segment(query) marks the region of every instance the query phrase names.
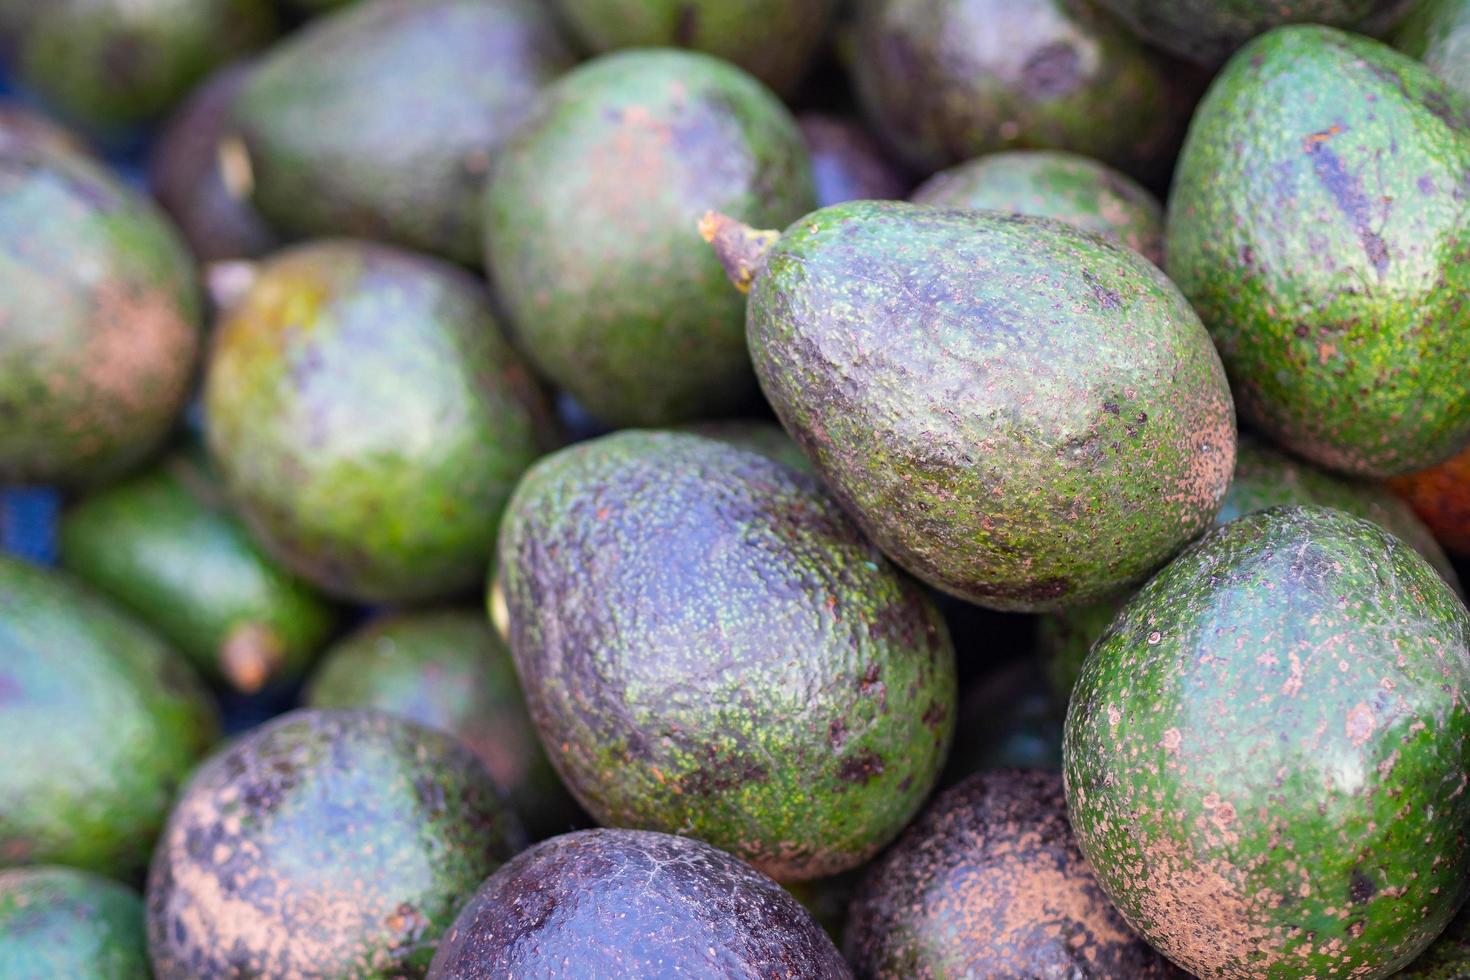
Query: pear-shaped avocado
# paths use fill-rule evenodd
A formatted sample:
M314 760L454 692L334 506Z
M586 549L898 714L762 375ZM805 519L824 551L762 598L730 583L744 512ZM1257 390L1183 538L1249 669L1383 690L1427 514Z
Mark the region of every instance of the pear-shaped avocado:
M857 120L819 113L805 113L798 117L798 123L810 159L817 207L822 207L850 200L902 199L912 183Z
M1422 0L1394 36L1394 47L1421 60L1448 83L1470 98L1470 0Z
M1470 437L1470 388L1462 383L1470 366L1470 228L1465 200L1470 161L1470 101L1410 58L1374 41L1321 26L1281 27L1242 49L1213 84L1192 125L1175 177L1167 230L1168 270L1209 327L1230 375L1242 416L1295 452L1329 468L1359 475L1388 476L1425 468L1453 455Z
M1470 448L1430 469L1389 480L1389 486L1409 503L1438 541L1446 548L1459 555L1470 555Z
M1073 693L1065 730L1064 766L1070 815L1082 851L1114 904L1152 945L1194 974L1213 977L1386 977L1421 953L1454 915L1470 884L1466 760L1470 755L1470 616L1456 594L1421 556L1377 525L1325 507L1289 507L1252 513L1207 535L1148 583L1095 645Z
M696 840L645 831L600 829L564 835L541 843L506 863L469 902L443 941L429 973L430 980L495 980L503 977L580 976L611 980L639 980L650 977L780 977L795 980L844 980L852 974L831 941L798 902L773 881L732 856Z
M64 867L35 867L0 871L0 975L9 980L152 980L146 951L142 900L131 888L95 874Z

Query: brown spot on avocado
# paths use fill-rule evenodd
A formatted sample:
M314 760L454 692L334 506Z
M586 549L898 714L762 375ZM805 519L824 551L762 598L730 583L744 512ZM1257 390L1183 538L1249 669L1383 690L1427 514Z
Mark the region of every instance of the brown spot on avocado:
M885 768L884 760L871 750L864 749L845 759L838 771L838 778L845 782L865 785L882 774Z

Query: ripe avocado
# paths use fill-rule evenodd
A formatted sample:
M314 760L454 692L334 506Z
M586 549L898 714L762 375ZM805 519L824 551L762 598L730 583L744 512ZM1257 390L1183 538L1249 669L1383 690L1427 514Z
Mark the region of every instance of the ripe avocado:
M262 265L253 286L219 326L206 379L207 436L221 479L259 540L289 569L331 594L366 602L409 602L448 596L478 586L494 542L499 515L516 481L549 438L553 417L519 359L501 336L484 290L465 272L431 259L375 244L342 240L310 243L276 255Z
M772 880L732 856L696 840L645 831L598 829L564 835L541 843L506 863L471 899L445 937L429 972L429 980L497 980L504 977L582 976L610 980L640 980L647 977L780 977L796 980L843 980L852 974L832 942L801 905Z
M871 135L855 120L818 113L804 113L797 119L811 163L817 207L823 207L849 200L870 199L902 199L912 182L887 156Z
M724 847L782 881L826 876L859 865L895 836L927 797L948 750L955 711L955 664L946 626L925 590L893 569L808 474L714 440L680 433L623 432L565 449L531 468L507 509L498 550L512 652L543 744L575 797L603 824L677 831Z
M1234 464L1236 433L1230 396L1219 359L1193 310L1157 267L1134 252L1048 219L891 202L848 202L798 219L775 244L716 216L705 227L738 281L755 272L746 326L756 371L769 401L834 495L894 562L943 590L992 608L1025 611L1056 609L1114 594L1143 579L1210 523L1225 493ZM741 255L753 241L761 256Z
M139 623L57 573L0 556L0 866L60 863L125 878L141 870L180 782L217 735L216 712L187 662Z
M199 977L349 977L365 980L423 977L440 936L468 895L514 851L518 832L502 807L488 773L470 750L446 735L380 712L315 710L294 711L238 738L206 761L187 783L154 855L147 890L147 940L157 980L192 980Z
M145 944L142 900L131 888L89 872L63 867L38 867L0 871L0 975L9 980L151 980Z
M696 224L709 207L761 224L784 223L807 211L814 202L808 161L794 120L773 94L740 70L705 55L668 49L612 53L588 63L552 86L531 118L506 147L485 203L489 271L512 318L520 344L538 369L601 420L612 425L663 425L732 413L754 392L742 325L743 303L722 281L719 264L699 242Z
M1427 470L1390 480L1389 487L1407 501L1439 542L1458 555L1470 555L1470 448L1444 462Z
M1065 728L1064 765L1069 810L1081 849L1122 915L1159 950L1196 975L1215 977L1385 977L1406 964L1434 939L1457 910L1470 882L1465 761L1470 750L1470 618L1457 595L1422 557L1378 525L1324 507L1277 507L1248 515L1208 534L1150 581L1126 607L1088 656L1072 697Z
M1375 41L1321 26L1279 28L1244 47L1216 79L1195 118L1175 175L1167 228L1168 269L1212 333L1231 378L1241 414L1286 447L1324 466L1357 475L1390 476L1428 467L1455 453L1470 437L1470 311L1470 224L1465 185L1470 169L1470 100L1434 76L1421 64Z
M1394 36L1394 47L1422 61L1444 80L1464 94L1470 97L1470 0L1422 0Z

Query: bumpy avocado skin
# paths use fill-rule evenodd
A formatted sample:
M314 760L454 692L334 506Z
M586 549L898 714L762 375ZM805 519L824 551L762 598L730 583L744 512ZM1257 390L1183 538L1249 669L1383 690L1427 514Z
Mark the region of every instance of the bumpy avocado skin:
M1234 415L1221 364L1194 312L1158 269L1134 252L1046 219L890 202L850 202L815 212L792 225L771 251L749 297L748 332L757 375L772 406L836 497L896 563L943 590L992 608L1026 611L1062 608L1116 593L1139 581L1208 525L1227 490L1235 455Z
M501 335L482 288L460 270L427 258L366 242L332 241L305 245L277 255L262 267L252 289L219 326L205 382L208 443L225 487L266 549L296 574L334 595L366 602L409 602L456 594L479 583L494 542L499 515L518 477L550 438L550 413L527 371Z
M1405 965L1437 936L1464 898L1470 862L1464 831L1470 808L1463 786L1470 739L1470 618L1458 597L1422 557L1376 524L1318 506L1258 511L1212 532L1160 573L1128 605L1087 658L1072 697L1065 729L1064 763L1069 809L1080 847L1123 916L1163 953L1197 975L1223 977L1382 977Z
M891 840L919 807L938 775L951 738L956 698L953 650L944 622L923 589L893 569L811 477L750 452L684 433L627 432L571 447L532 467L508 508L498 550L512 649L534 719L554 764L583 806L603 824L678 831L727 849L781 880L820 878L858 865Z
M200 340L198 286L187 249L153 206L91 160L33 142L0 143L0 308L6 317L0 343L0 482L90 484L110 479L142 460L164 439L183 403L194 371Z
M1324 27L1280 28L1243 48L1216 80L1196 116L1176 172L1167 229L1168 269L1210 329L1232 379L1241 414L1285 446L1325 467L1362 476L1391 476L1434 465L1456 452L1470 436L1470 389L1461 383L1470 363L1470 212L1465 184L1470 168L1470 102L1416 62L1377 42Z
M147 891L148 944L157 980L190 980L197 977L328 977L358 980L421 977L459 906L515 849L519 832L500 803L489 775L474 754L449 736L376 711L307 710L289 713L233 741L199 767L180 797L153 859Z
M544 6L534 0L383 0L360 5L310 24L266 54L238 98L234 119L252 165L255 204L275 226L295 236L347 235L393 242L474 266L481 261L480 197L505 139L524 118L546 85L575 61Z
M502 977L575 975L601 978L684 977L787 977L805 980L841 980L852 976L837 949L805 910L775 882L732 856L696 840L644 831L599 829L564 835L535 846L504 865L468 903L442 943L429 974L430 980L491 980Z
M1410 504L1438 541L1451 551L1460 555L1470 555L1470 448L1437 466L1389 481L1389 486Z
M0 556L0 865L64 864L125 878L142 869L179 784L218 733L216 713L189 664L145 627L59 574Z
M858 121L837 116L808 112L798 117L798 123L810 158L817 207L822 207L850 200L902 199L913 183Z
M519 343L540 371L607 424L656 426L733 413L754 390L742 327L744 299L728 286L719 263L700 239L699 222L708 210L722 211L759 227L782 226L814 206L809 163L793 118L771 93L738 69L701 54L676 51L634 51L601 56L556 83L507 147L486 199L489 270L517 330Z
M145 946L142 899L129 887L91 873L60 866L0 870L0 977L17 980L152 980Z
M1422 0L1394 36L1393 41L1396 48L1422 61L1449 84L1470 98L1470 3L1465 0Z

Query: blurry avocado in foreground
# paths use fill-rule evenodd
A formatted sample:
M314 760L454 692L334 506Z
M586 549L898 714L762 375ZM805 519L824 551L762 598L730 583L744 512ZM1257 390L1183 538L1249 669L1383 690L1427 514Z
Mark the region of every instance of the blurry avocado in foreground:
M134 890L113 880L71 868L52 866L0 871L0 975L9 980L150 980L151 976L146 950L142 899Z

